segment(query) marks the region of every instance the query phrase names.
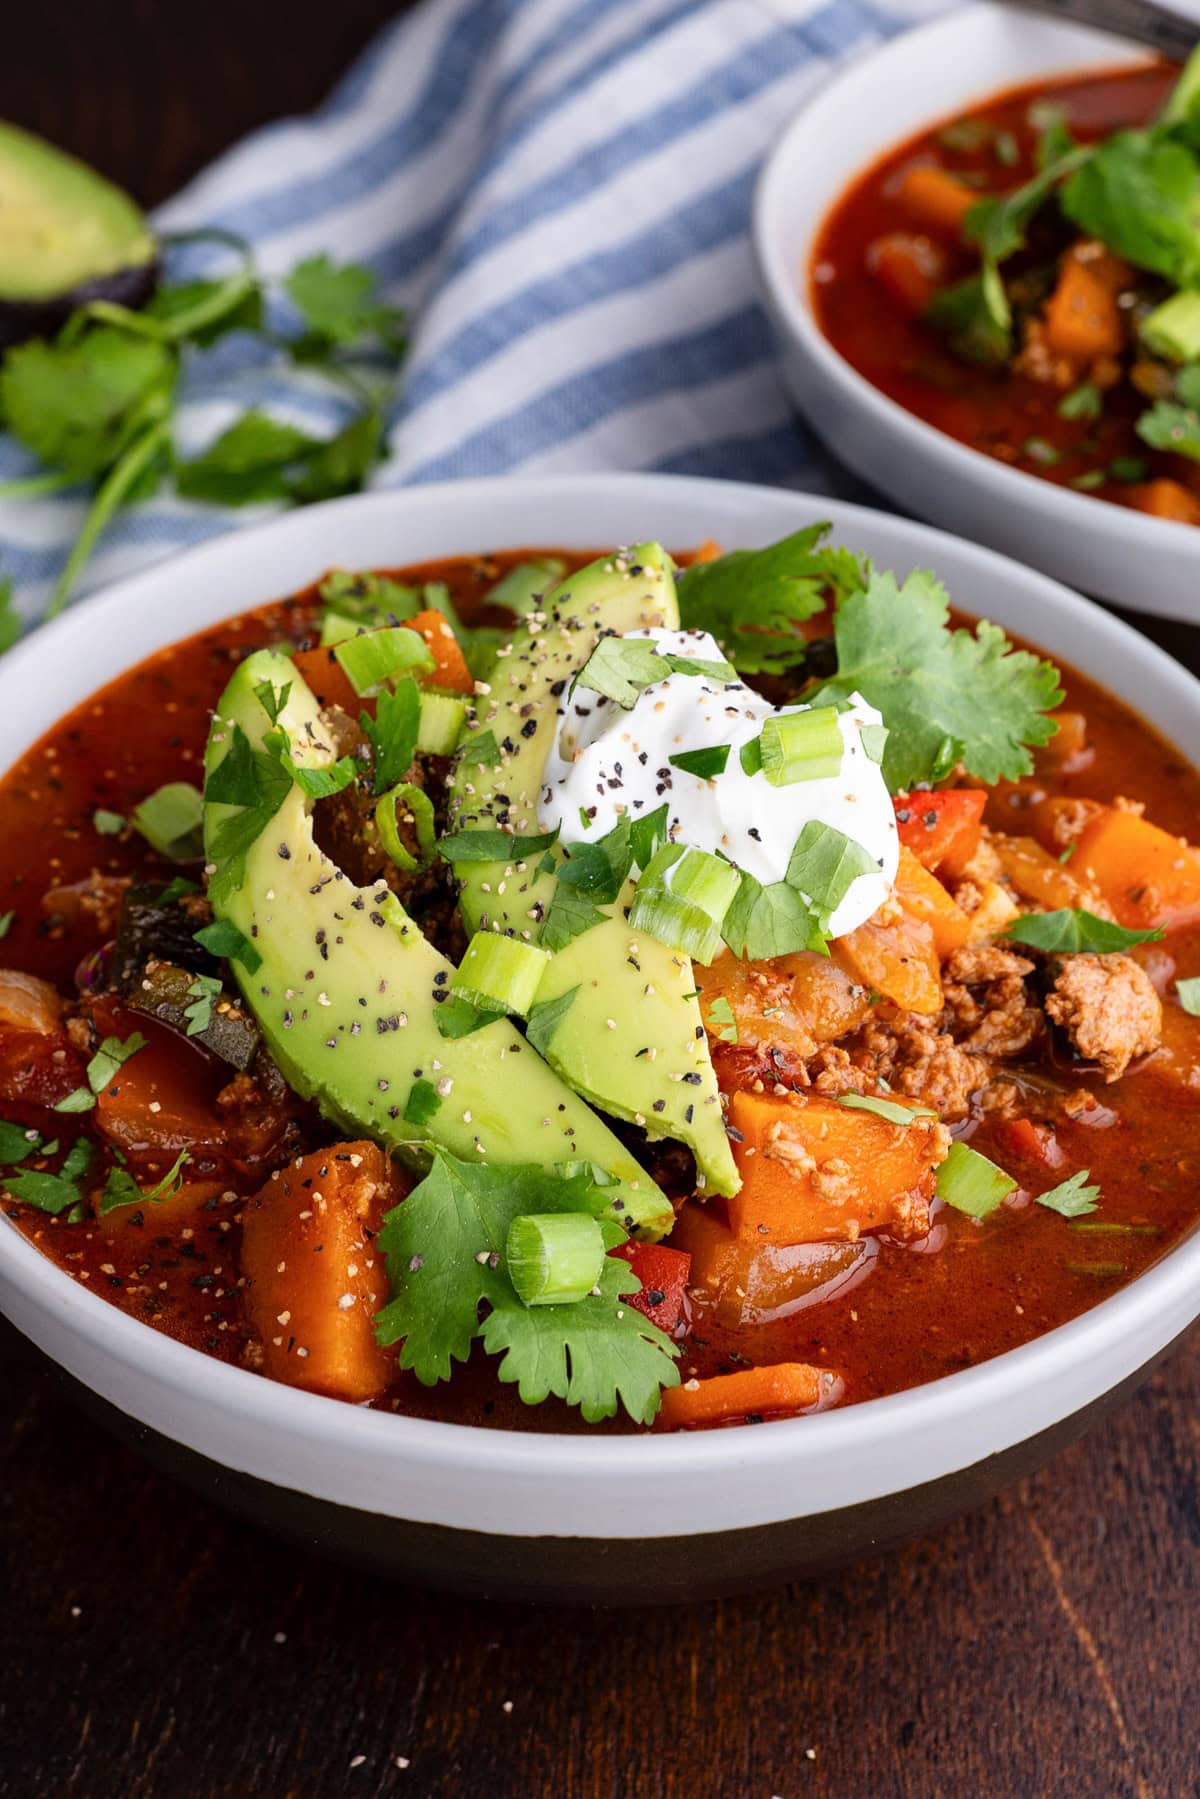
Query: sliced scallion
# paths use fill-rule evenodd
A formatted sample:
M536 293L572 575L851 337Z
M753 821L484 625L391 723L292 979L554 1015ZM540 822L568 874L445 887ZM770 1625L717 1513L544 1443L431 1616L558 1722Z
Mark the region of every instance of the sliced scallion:
M411 872L431 861L435 855L436 825L432 804L423 790L411 783L399 783L382 795L376 804L375 821L386 853L399 868ZM417 837L419 856L415 858L399 836L398 813L400 819L413 824Z
M323 615L321 626L320 647L331 647L356 636L362 629L361 622L329 608Z
M981 1219L989 1216L1017 1186L1017 1181L982 1155L961 1142L955 1140L938 1171L936 1186L937 1196L956 1209L970 1216Z
M633 931L643 930L669 948L708 965L721 946L721 927L740 883L740 874L730 864L707 852L673 844L664 844L655 854L638 882L629 922Z
M773 786L780 786L836 776L841 768L843 745L836 708L830 706L783 714L769 718L764 723L760 740L763 773Z
M603 1272L605 1249L600 1223L587 1213L556 1213L536 1215L521 1215L513 1219L509 1229L506 1246L508 1273L518 1297L525 1306L575 1303L587 1297L597 1285Z
M198 860L203 854L202 831L203 799L199 790L191 783L177 782L164 785L148 796L133 812L131 822L153 849L169 860L183 862Z
M537 945L486 930L475 933L451 982L451 990L470 1004L495 1012L500 1011L524 1017L529 1013L550 959L550 952Z
M422 692L418 725L417 750L423 754L446 756L453 754L461 737L467 714L466 700L454 695L426 690Z
M419 634L405 626L393 626L348 638L334 645L334 654L356 693L365 697L378 691L398 675L433 670L436 661Z

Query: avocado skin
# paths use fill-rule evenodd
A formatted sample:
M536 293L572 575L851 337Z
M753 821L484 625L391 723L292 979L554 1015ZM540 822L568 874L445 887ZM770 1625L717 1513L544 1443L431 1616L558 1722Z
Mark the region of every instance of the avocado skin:
M341 1127L418 1160L423 1143L435 1142L468 1161L551 1164L587 1159L615 1178L614 1212L627 1227L647 1236L661 1235L674 1223L671 1203L602 1121L562 1082L506 1020L457 1040L440 1037L434 1012L454 970L411 920L384 884L360 890L317 848L305 796L296 785L247 852L244 877L236 884L216 881L210 890L217 916L230 919L264 958L254 974L233 963L241 990L288 1082ZM331 760L316 700L286 656L266 649L250 655L230 680L215 713L206 756L206 775L223 760L236 722L257 750L270 722L254 690L264 682L292 688L278 721L291 739L295 761L318 765ZM422 1129L405 1123L403 1115L412 1085L417 1078L448 1086L437 1114ZM208 802L205 811L206 850L211 860L216 831L237 808Z
M633 887L628 883L607 917L553 956L537 994L538 1004L575 989L575 998L545 1049L546 1059L573 1088L602 1110L692 1148L703 1188L729 1196L741 1186L725 1128L690 960L631 930L626 919ZM502 745L499 765L458 764L452 786L452 810L459 829L504 828L521 835L538 832L538 802L560 697L604 631L626 632L648 626L679 627L671 559L660 544L645 543L603 558L564 578L514 637L511 653L497 661L477 722ZM555 876L539 871L540 856L531 864L463 864L460 904L469 929L494 928L534 940L555 893Z
M0 352L29 339L54 337L76 310L94 301L104 301L136 310L144 306L157 289L161 272L157 257L150 262L125 268L83 283L55 297L38 301L6 299L0 293Z

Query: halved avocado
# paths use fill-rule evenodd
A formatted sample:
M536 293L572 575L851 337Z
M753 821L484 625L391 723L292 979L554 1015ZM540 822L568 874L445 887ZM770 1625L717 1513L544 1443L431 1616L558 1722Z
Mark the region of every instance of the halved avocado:
M141 305L156 286L159 248L142 213L128 195L86 165L25 130L0 121L0 347L56 331L74 309L90 300L107 299L131 306Z

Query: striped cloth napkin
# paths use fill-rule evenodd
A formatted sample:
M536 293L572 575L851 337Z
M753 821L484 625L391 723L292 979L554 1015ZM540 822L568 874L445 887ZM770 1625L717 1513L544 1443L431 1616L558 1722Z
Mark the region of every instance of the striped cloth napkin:
M795 110L827 81L833 66L945 7L946 0L430 0L381 34L316 115L267 127L223 157L157 216L162 228L220 225L251 239L268 274L318 251L371 265L388 296L409 308L413 337L378 487L514 472L639 468L849 490L790 412L757 296L747 229L754 180L765 152ZM227 339L191 368L178 438L192 455L249 404L313 431L336 424L335 401L240 338ZM222 511L162 495L120 515L86 571L85 590L264 515L264 507ZM84 512L74 495L0 504L0 572L14 577L22 611L36 618ZM0 442L0 482L32 471L22 450Z

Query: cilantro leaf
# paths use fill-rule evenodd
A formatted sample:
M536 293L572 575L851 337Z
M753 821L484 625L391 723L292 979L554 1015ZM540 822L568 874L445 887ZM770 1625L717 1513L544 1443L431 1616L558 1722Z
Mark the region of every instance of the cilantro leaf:
M877 1096L849 1093L839 1096L837 1103L847 1108L865 1111L897 1126L907 1128L918 1118L936 1118L936 1112L926 1106L909 1106Z
M0 1119L0 1163L11 1164L21 1162L40 1149L40 1134L35 1130Z
M1139 943L1161 940L1163 929L1129 930L1082 909L1061 909L1049 912L1024 914L1008 925L1001 935L1047 953L1062 954L1087 953L1105 954L1121 952Z
M254 974L262 964L262 956L256 947L230 919L219 919L194 932L194 940L217 958L239 962L249 974Z
M169 350L152 339L107 326L91 329L73 342L33 340L10 349L0 365L0 410L7 428L45 463L82 479L103 474L117 459L146 421L148 404L158 401L167 409L173 394L177 363Z
M384 453L383 418L372 406L354 414L338 432L311 452L285 484L287 496L302 505L355 492L362 487L368 474Z
M411 1087L403 1115L404 1121L418 1128L422 1128L429 1123L439 1110L443 1102L434 1085L425 1078L417 1078Z
M374 720L366 711L360 714L360 724L371 745L373 759L372 790L376 796L386 792L404 780L416 755L420 712L420 691L410 675L400 680L393 691L385 688L377 696Z
M527 1308L515 1299L497 1304L484 1321L481 1336L486 1352L502 1356L498 1371L501 1381L516 1383L523 1403L539 1404L552 1394L577 1407L590 1424L615 1415L621 1405L633 1420L648 1426L658 1412L662 1387L678 1385L677 1348L667 1335L627 1302L630 1284L628 1265L606 1257L597 1293L575 1303Z
M293 269L284 282L284 289L303 320L306 334L291 346L293 355L300 361L327 356L331 348L348 346L373 337L394 356L403 349L403 310L380 301L374 272L359 263L336 266L326 254L306 258Z
M633 862L632 829L628 817L623 817L609 833L593 842L579 842L569 846L566 860L556 870L559 883L575 890L600 905L614 903L629 875Z
M652 812L631 821L631 840L634 862L639 869L646 869L656 851L666 839L668 824L668 807L665 802Z
M530 1166L472 1166L438 1149L428 1176L387 1217L377 1242L386 1260L394 1297L376 1316L376 1335L383 1345L402 1341L399 1362L427 1386L450 1377L454 1361L465 1361L477 1337L490 1352L502 1355L501 1378L516 1381L526 1403L538 1403L552 1392L580 1406L589 1421L612 1415L621 1401L643 1423L653 1419L661 1387L678 1380L671 1341L621 1299L630 1291L629 1266L614 1263L603 1272L600 1296L567 1305L527 1309L519 1302L505 1268L505 1248L512 1219L525 1213L582 1212L603 1219L609 1198L587 1167L568 1170ZM614 1241L624 1239L620 1227L609 1221L603 1227ZM492 1309L481 1323L480 1310L485 1303Z
M797 890L785 881L763 885L743 870L740 884L723 922L722 933L726 943L737 957L754 961L768 959L805 949L826 950L825 940L817 921Z
M610 634L602 638L575 679L572 689L580 687L599 693L625 710L633 708L641 691L676 673L705 678L722 684L737 679L731 664L698 659L669 653L661 654L653 640L626 638Z
M1139 267L1163 275L1181 287L1192 287L1200 277L1200 229L1196 222L1197 201L1200 196L1200 167L1188 149L1158 132L1120 131L1101 142L1065 183L1059 199L1066 216L1089 235L1101 239L1114 253Z
M1097 1210L1101 1192L1099 1185L1088 1184L1089 1170L1077 1172L1051 1190L1034 1196L1038 1204L1069 1218L1084 1216Z
M579 990L578 984L553 999L536 1003L531 1008L528 1016L526 1033L528 1042L540 1055L544 1056L558 1028L569 1011Z
M284 471L322 446L321 441L256 409L250 409L223 431L198 458L178 464L175 471L176 490L184 497L234 507L283 498L289 490Z
M448 1040L460 1039L492 1024L506 1016L502 1010L492 1010L476 1004L461 995L450 993L435 1009L434 1020L439 1035Z
M861 845L833 827L816 821L808 821L793 847L786 876L786 883L798 892L813 914L822 933L828 933L831 916L849 892L854 880L861 876L878 872L878 863Z
M87 1085L73 1091L55 1105L54 1110L66 1113L78 1113L90 1110L94 1107L96 1097L110 1085L123 1065L147 1045L147 1039L135 1031L126 1040L112 1035L105 1038L89 1061L86 1071Z
M80 1202L79 1182L90 1167L92 1151L86 1138L78 1138L57 1173L30 1170L4 1177L3 1187L18 1201L54 1216L59 1215ZM50 1153L48 1147L41 1153Z
M181 1151L171 1169L151 1190L143 1190L125 1168L113 1167L108 1173L98 1206L98 1215L103 1216L121 1207L145 1203L158 1203L177 1194L182 1189L182 1170L190 1158L187 1149Z
M440 839L437 847L442 857L453 865L463 862L500 861L507 863L526 860L551 847L557 840L558 833L556 829L550 832L528 835L519 835L496 830L474 830L460 831Z
M1200 460L1200 411L1171 401L1159 400L1148 410L1142 413L1136 423L1137 434L1153 448L1182 455L1194 460Z
M800 530L764 549L735 551L707 563L694 563L682 573L678 585L681 620L685 628L709 631L741 673L779 672L803 664L808 646L798 627L833 602L863 585L869 567L846 549L824 544L832 525L822 522Z
M739 1040L739 1036L736 1018L728 998L722 994L712 1001L709 1007L708 1026L718 1036L719 1040L736 1045Z
M556 889L540 933L539 942L542 947L555 953L562 949L576 937L606 921L608 915L602 911L587 897L579 891L561 885Z
M974 631L949 628L949 599L942 585L929 573L913 572L899 589L893 574L872 574L866 587L843 602L834 621L839 673L807 699L829 701L858 693L881 712L889 733L881 765L892 792L939 777L956 759L986 784L1030 773L1032 760L1027 746L1046 744L1054 733L1054 724L1045 714L1063 699L1057 669L1028 651L1015 649L999 628L982 619Z
M728 759L730 748L728 744L712 746L669 756L668 761L670 765L704 780L712 779L724 772Z
M187 991L187 996L192 1002L183 1013L188 1021L186 1034L190 1037L202 1035L211 1025L213 1003L222 994L223 985L220 978L200 975L193 980Z
M494 733L491 729L477 730L468 735L456 754L460 765L477 766L497 766L500 761L500 749Z
M980 273L938 290L923 314L925 321L945 336L955 354L965 360L985 366L1001 366L1008 360L1011 352L1011 310L995 264L988 260Z

